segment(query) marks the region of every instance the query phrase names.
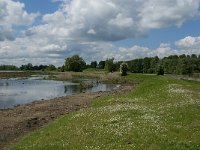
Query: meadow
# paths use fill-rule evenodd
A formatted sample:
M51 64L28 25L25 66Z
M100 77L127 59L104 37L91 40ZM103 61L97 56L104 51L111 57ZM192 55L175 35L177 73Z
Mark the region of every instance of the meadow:
M101 149L106 150L132 150L137 149L161 150L165 149L174 150L178 149L185 150L195 150L200 149L200 82L195 81L179 80L168 77L151 75L132 74L122 78L129 83L134 82L140 82L140 84L135 87L130 91L118 94L99 97L94 100L89 108L84 109L65 115L51 123L34 132L30 133L24 137L16 144L12 146L11 150L52 150L56 149L60 150L64 149L71 150L97 150Z

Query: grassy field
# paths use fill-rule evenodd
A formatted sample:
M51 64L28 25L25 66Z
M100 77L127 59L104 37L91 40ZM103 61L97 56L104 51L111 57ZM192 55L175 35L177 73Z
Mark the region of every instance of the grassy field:
M66 115L45 127L24 137L20 142L12 147L13 150L21 150L25 149L32 150L60 150L64 149L71 150L96 150L100 149L105 150L132 150L137 149L162 150L166 149L173 150L180 150L200 149L200 82L177 80L167 77L161 77L149 75L128 75L125 80L137 80L141 82L139 86L131 91L122 95L101 97L95 100L90 108Z

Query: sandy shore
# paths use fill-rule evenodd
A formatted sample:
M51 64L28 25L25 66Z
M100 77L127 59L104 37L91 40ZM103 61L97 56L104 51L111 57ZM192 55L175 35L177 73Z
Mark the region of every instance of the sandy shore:
M80 109L89 107L91 102L91 101L98 97L115 94L125 93L125 92L130 90L133 89L133 86L122 86L118 89L110 92L84 93L78 94L75 95L57 98L50 100L36 101L32 103L17 107L10 109L0 109L0 149L8 149L9 145L10 145L18 141L22 136L43 126L61 116L68 113L80 110Z

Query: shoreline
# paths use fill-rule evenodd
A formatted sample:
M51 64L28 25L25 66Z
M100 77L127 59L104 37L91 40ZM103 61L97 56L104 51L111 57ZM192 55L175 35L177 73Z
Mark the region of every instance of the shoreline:
M0 109L0 149L9 149L8 146L9 146L16 142L25 135L46 125L56 119L71 112L73 112L89 107L92 101L93 100L99 97L111 95L121 94L129 91L133 89L134 87L135 86L126 85L122 85L121 87L115 90L103 92L89 93L83 93L60 97L49 100L35 101L34 102L23 105L21 105L17 107L4 109Z

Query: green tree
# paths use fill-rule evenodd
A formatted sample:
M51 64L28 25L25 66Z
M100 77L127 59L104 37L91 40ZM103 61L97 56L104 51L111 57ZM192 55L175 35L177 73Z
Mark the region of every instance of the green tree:
M196 59L199 57L195 54L193 54L192 53L191 58Z
M90 68L97 68L97 61L92 61L90 66L92 67Z
M179 61L179 57L176 55L171 55L171 56L163 58L162 63L163 61L163 65L165 72L166 73L171 74L175 74L177 71L177 66Z
M157 75L164 75L164 70L163 66L159 65L157 69Z
M129 70L133 73L143 73L143 59L134 59L136 60L132 60L128 62L128 66Z
M98 65L99 70L100 69L104 69L105 67L105 61L100 61Z
M112 59L107 59L105 62L105 71L106 69L109 73L110 72L116 71L116 65L114 63L114 58L110 58Z
M19 70L19 68L13 65L0 65L0 70Z
M123 62L120 66L120 71L122 76L126 76L127 75L128 67L127 63Z
M156 69L158 65L159 61L159 59L157 55L156 57L152 58L151 57L150 66L150 70L149 68L148 73L156 73Z
M56 67L54 65L50 64L47 68L47 70L52 71L56 70Z
M143 60L143 73L148 73L149 68L150 70L150 65L151 59L147 57L146 56Z
M186 58L186 56L187 55L183 54L178 57L181 59Z
M19 68L22 70L33 70L33 65L30 63L26 64L28 65L23 65Z
M86 64L82 57L78 56L80 55L75 55L71 57L70 57L65 60L65 67L67 71L82 72L84 68L85 69L86 68Z
M191 62L189 57L186 58L182 59L181 59L177 68L179 68L180 72L179 70L180 73L178 74L187 75L191 75L193 71L193 67L192 62Z

